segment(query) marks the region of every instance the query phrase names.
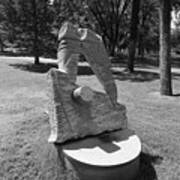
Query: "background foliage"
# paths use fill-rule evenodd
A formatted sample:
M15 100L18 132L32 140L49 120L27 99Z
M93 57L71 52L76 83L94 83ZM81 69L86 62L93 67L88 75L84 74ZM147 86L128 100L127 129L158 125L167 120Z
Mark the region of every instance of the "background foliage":
M130 20L130 12L131 0L105 0L101 1L95 0L73 0L69 1L63 0L55 0L53 4L50 4L48 0L30 0L26 1L20 0L5 0L7 1L0 0L0 37L1 51L6 47L16 47L25 49L28 52L33 52L33 42L35 38L34 31L37 33L37 41L38 47L37 47L39 55L55 55L57 43L56 40L57 32L63 22L68 20L80 26L91 28L101 34L103 38L110 55L114 56L116 55L127 47L128 43ZM145 0L141 5L140 23L139 27L141 30L139 36L141 42L143 38L143 44L147 45L147 49L154 47L154 45L148 43L153 42L157 44L157 33L158 26L156 4L152 1ZM149 40L153 39L153 41Z
M70 21L82 27L87 27L92 29L99 33L103 38L106 47L110 56L116 56L126 51L129 42L131 10L132 0L73 0L69 1L65 0L54 0L53 4L46 0L30 0L26 1L22 0L5 0L7 1L0 0L0 47L1 51L10 50L18 51L30 54L34 53L35 56L47 56L54 57L56 56L57 42L57 34L58 30L64 21ZM157 51L159 46L158 41L159 33L158 4L158 0L143 0L140 5L138 33L137 51L139 55L144 56L144 54L153 51ZM174 1L174 8L179 9L179 1ZM175 40L179 36L179 32L175 32Z

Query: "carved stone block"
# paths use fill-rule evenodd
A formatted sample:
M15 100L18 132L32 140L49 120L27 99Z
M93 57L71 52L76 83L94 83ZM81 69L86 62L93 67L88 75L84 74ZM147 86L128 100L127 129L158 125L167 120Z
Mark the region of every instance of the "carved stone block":
M50 100L49 109L51 130L51 134L49 138L49 142L58 143L62 143L68 140L76 139L91 135L96 135L105 132L126 128L127 124L126 111L125 106L118 104L115 108L111 103L107 95L102 93L93 91L93 96L91 101L79 101L73 97L73 92L79 87L71 81L67 73L59 71L58 69L51 69L49 73L49 90Z
M60 30L59 33L58 62L58 69L52 69L49 73L49 94L50 98L49 109L51 130L51 134L49 138L49 142L58 143L62 143L69 140L76 139L88 136L100 134L104 132L108 132L125 128L127 127L126 111L125 106L117 103L117 90L110 68L111 64L106 52L102 39L98 34L88 29L75 27L70 23L65 23ZM100 82L103 86L106 93L101 93L91 90L91 87L79 87L76 83L78 60L79 54L83 54Z

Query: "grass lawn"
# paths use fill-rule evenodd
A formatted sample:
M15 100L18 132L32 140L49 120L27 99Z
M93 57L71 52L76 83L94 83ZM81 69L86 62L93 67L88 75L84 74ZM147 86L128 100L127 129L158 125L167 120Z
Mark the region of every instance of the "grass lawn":
M48 115L46 113L48 103L47 90L47 71L53 65L47 64L36 66L32 65L32 59L21 57L1 57L0 58L0 180L55 180L58 176L57 163L54 157L53 145L49 145L47 141L49 133ZM159 77L157 67L149 64L142 62L137 65L137 71L134 75L130 75L122 70L123 64L117 66L113 69L118 91L118 101L126 105L128 112L127 112L129 127L135 130L141 139L143 146L143 151L141 155L141 160L140 173L137 180L180 180L180 59L179 57L174 60L176 68L173 71L173 82L174 96L170 97L163 97L159 95ZM87 66L82 66L79 70L78 83L92 87L99 91L104 91L96 78Z

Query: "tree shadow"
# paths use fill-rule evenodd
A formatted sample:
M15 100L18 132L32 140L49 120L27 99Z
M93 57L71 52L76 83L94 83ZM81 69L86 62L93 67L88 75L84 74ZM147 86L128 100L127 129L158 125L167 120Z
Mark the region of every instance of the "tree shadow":
M143 59L139 58L136 58L135 63L137 66L138 67L143 67L141 68L147 67L145 68L152 67L159 67L159 55L157 54L153 54L155 55L151 55L147 57L141 58ZM180 68L180 55L172 55L171 58L171 66L175 68Z
M55 64L51 63L42 63L38 64L26 63L21 64L19 63L13 64L15 63L8 65L11 66L15 68L15 69L19 69L23 71L27 71L37 73L46 73L52 68L57 68L57 65L54 63Z
M137 57L135 61L135 63L136 67L143 68L147 68L151 69L152 68L160 66L159 65L159 61L158 57L145 57L143 58Z
M180 56L178 57L172 57L171 59L172 63L172 67L179 68L180 68Z
M153 54L155 55L151 55L141 58L142 57L137 57L136 56L135 61L134 63L136 69L136 67L140 68L153 69L155 67L159 67L159 55L157 54ZM172 56L171 57L171 61L172 67L176 68L180 68L180 55L174 55ZM127 66L127 61L128 57L125 59L120 59L115 62L113 62L111 63L115 66L122 67L126 68Z
M94 75L94 73L91 68L90 66L84 66L86 65L82 66L83 65L79 66L78 67L78 74L79 76L84 75Z
M28 56L28 57L32 55L32 53L24 51L18 51L20 52L15 51L17 52L9 51L4 51L2 52L1 50L0 55L1 56L13 57L17 57L21 56L25 57Z
M130 73L126 71L113 71L114 78L117 80L124 81L128 81L126 80L133 82L140 82L151 81L155 80L160 79L159 73L157 72L148 71L144 70L136 70L135 72L131 73ZM174 72L172 72L172 78L175 79L179 79L180 77L180 73Z
M151 72L139 70L137 71L133 72L135 73L131 73L124 71L115 71L113 72L114 76L115 79L117 80L124 81L128 80L132 82L139 82L152 81L158 79L159 79L159 74L155 72Z
M178 93L176 94L171 95L175 97L180 97L180 93Z
M175 78L180 78L180 71L179 73L175 72L172 72L172 77Z
M38 64L28 63L17 63L15 64L13 63L8 66L10 66L16 68L14 69L19 69L23 71L27 71L37 73L46 73L52 68L58 68L58 65L54 63L42 63ZM94 75L94 73L90 67L88 66L84 66L80 65L82 66L78 66L78 75Z
M139 173L136 179L134 180L157 180L158 178L155 170L153 166L153 164L162 164L160 163L164 160L163 159L161 156L157 155L153 156L149 154L142 152L140 156L140 168Z
M120 70L116 71L117 70L112 70L112 72L114 76L115 79L122 81L124 81L128 80L132 82L139 82L152 81L158 79L159 79L159 73L155 72L146 71L140 70L135 71L134 73L130 73L125 71ZM57 64L55 63L42 63L38 64L28 63L13 63L8 65L15 68L15 69L19 69L23 71L27 71L37 73L46 73L52 68L58 68ZM79 65L78 68L78 75L81 76L86 75L90 76L95 74L94 73L89 65ZM180 73L174 73L176 72L172 73L173 77L174 78L178 78L180 77Z
M158 67L157 62L151 61L152 62L147 62L149 61L142 59L144 60L138 59L136 59L134 65L135 70L137 68L141 68L152 69L156 67ZM125 61L120 61L117 63L112 63L112 67L114 67L127 68L127 60Z

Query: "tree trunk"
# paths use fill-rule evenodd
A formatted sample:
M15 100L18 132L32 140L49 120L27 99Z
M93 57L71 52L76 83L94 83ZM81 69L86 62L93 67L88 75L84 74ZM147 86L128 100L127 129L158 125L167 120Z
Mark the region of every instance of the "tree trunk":
M34 57L34 63L36 64L40 64L39 57L38 55Z
M129 54L127 68L129 72L133 72L134 70L134 63L136 48L137 36L138 28L139 16L140 0L133 0L132 8L131 21L130 36L130 40L128 49L129 53L128 51Z
M0 39L0 51L3 52L4 52L4 44L2 39Z
M160 16L160 57L160 91L161 95L172 95L171 70L170 53L171 49L170 40L170 31L171 13L171 4L170 0L160 0L159 16Z
M141 58L142 60L144 57L144 48L143 37L144 36L140 35L138 41L138 54Z
M37 7L36 0L34 0L32 1L33 11L33 32L34 30L33 34L34 32L33 46L34 62L36 64L40 64L39 59L39 54L38 39L38 29L37 14Z

